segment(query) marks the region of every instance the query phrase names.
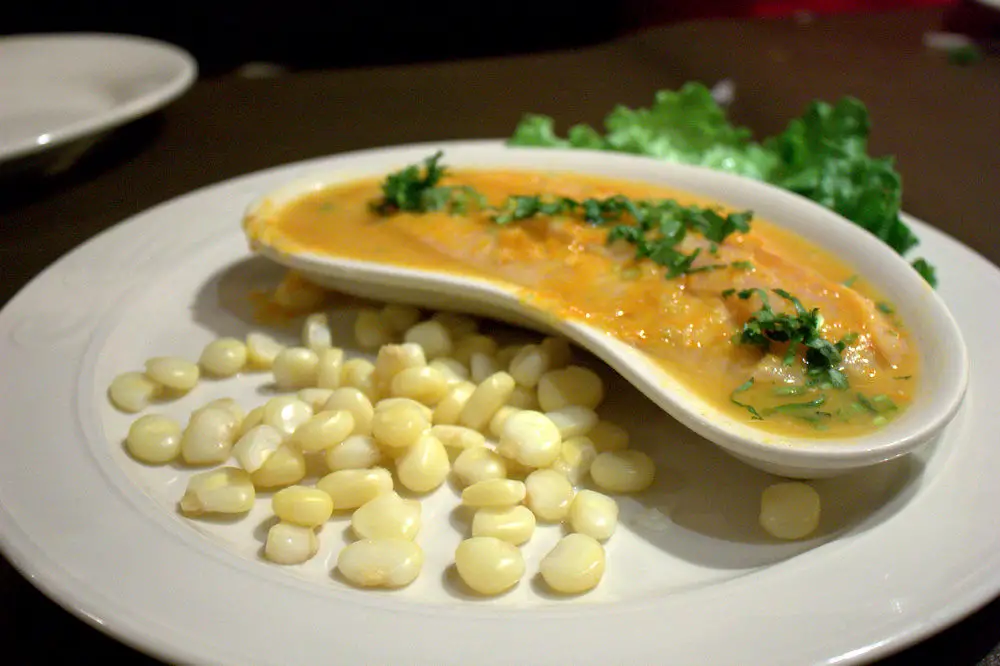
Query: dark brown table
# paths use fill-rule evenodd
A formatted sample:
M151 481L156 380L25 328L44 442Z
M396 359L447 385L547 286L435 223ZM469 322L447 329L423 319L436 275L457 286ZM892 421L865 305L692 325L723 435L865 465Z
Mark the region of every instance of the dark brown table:
M940 12L922 11L876 15L831 17L814 20L726 21L672 25L580 50L446 63L343 70L303 71L270 78L248 78L234 73L200 80L185 97L160 113L117 132L68 173L44 181L0 182L0 305L59 256L100 231L148 207L201 186L266 167L332 153L389 144L440 139L506 136L524 110L547 112L567 123L581 120L596 123L613 104L646 105L657 88L676 87L686 81L732 79L738 87L732 117L763 135L777 131L812 99L853 95L865 101L874 121L873 152L895 155L905 180L905 209L960 239L1000 264L1000 61L991 58L970 67L956 67L921 45L923 32L941 27ZM69 653L84 663L157 663L80 622L42 595L0 558L0 627L5 635L3 663L48 664ZM1000 664L1000 603L998 599L952 628L883 662L893 666L922 663L962 666Z

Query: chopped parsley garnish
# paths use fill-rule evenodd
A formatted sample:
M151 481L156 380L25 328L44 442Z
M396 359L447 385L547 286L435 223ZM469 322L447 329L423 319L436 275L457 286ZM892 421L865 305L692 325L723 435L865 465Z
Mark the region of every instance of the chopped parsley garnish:
M894 310L892 306L885 302L879 301L881 302L876 303L876 308L881 312L885 314L893 314Z
M467 211L470 203L484 204L483 196L472 188L465 186L443 186L439 184L446 174L447 170L440 162L444 152L439 151L424 160L422 165L418 164L410 165L399 171L389 174L382 184L383 198L371 204L372 209L380 215L388 215L398 212L411 212L422 213L444 211L454 214L460 214Z
M757 410L756 408L749 404L738 401L736 395L750 389L754 384L754 378L751 378L732 391L730 395L730 399L732 403L747 410L751 415L752 420L763 420L763 418Z

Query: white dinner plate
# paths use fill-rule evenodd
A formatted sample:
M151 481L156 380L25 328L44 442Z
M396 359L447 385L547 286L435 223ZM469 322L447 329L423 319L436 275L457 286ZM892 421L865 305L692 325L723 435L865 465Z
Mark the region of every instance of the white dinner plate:
M250 255L238 224L246 206L264 192L314 171L400 162L395 148L315 160L261 172L192 193L147 211L85 243L40 275L0 312L0 422L0 542L7 557L36 585L74 613L118 638L171 662L246 664L728 664L753 665L860 663L901 648L959 619L1000 593L1000 536L993 517L1000 500L1000 450L996 445L1000 416L991 399L1000 391L1000 358L995 341L1000 314L988 305L1000 291L1000 270L966 247L924 223L909 219L922 241L921 253L940 268L941 293L962 329L973 364L967 400L939 442L918 453L847 476L815 482L825 508L818 533L808 541L781 543L767 537L757 525L759 494L775 478L745 466L676 424L623 381L606 374L610 387L603 415L628 427L635 445L649 452L659 464L655 487L635 497L621 498L622 524L607 544L608 569L598 588L582 597L554 598L535 579L540 557L558 540L559 527L542 527L524 548L528 574L512 592L492 600L469 597L448 565L467 528L448 483L425 500L420 542L427 553L423 573L409 588L390 592L358 591L330 573L346 535L347 518L335 518L321 530L321 553L305 565L279 568L259 558L270 509L266 495L248 516L234 521L189 521L175 512L189 472L178 466L146 467L128 458L121 444L132 418L109 407L105 390L116 373L140 368L147 357L171 353L195 359L208 340L261 328L250 320L249 293L275 283L282 270ZM264 375L203 382L191 394L153 409L184 419L191 409L215 397L232 396L250 408L269 395ZM351 348L351 314L347 305L333 312L338 344ZM425 147L493 153L503 149L495 142L458 142ZM699 171L692 167L662 164L663 182ZM292 341L298 331L278 331Z
M0 37L0 164L71 146L73 150L63 154L62 159L48 163L51 171L65 167L102 133L164 106L184 92L196 78L197 66L190 54L175 46L143 37L105 34L53 34Z

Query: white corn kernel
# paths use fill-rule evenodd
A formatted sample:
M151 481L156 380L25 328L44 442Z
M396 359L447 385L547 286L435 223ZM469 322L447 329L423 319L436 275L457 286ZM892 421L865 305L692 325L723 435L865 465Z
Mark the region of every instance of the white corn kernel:
M431 320L444 326L448 331L454 340L475 334L478 329L478 324L477 320L470 316L454 312L443 311L432 314Z
M275 358L272 365L272 370L275 382L278 387L285 390L290 390L314 386L316 385L318 362L318 354L310 349L302 347L290 347L282 350Z
M598 453L618 451L628 448L629 440L629 434L625 429L618 425L611 422L602 420L597 422L591 430L587 433L587 437L592 441Z
M615 500L603 494L589 490L581 490L575 496L570 506L568 518L571 529L575 532L587 535L595 539L603 541L611 537L614 532L618 522L619 509Z
M288 437L301 425L310 419L313 415L313 410L308 404L293 396L279 396L269 400L264 406L262 423L277 429Z
M473 352L470 357L470 375L471 381L478 384L482 382L500 369L497 365L493 357L479 352Z
M479 482L494 479L502 479L506 477L507 469L505 460L495 452L484 446L467 449L461 452L455 460L453 470L458 481L464 486L470 486Z
M598 415L591 409L577 405L571 405L545 414L557 427L563 439L588 434L599 421Z
M252 429L263 423L264 410L264 406L262 405L250 410L242 421L237 432L237 438L241 438Z
M195 516L207 513L235 514L249 511L253 506L255 498L255 491L249 475L242 468L222 467L217 469L192 475L189 479L186 490L179 503L180 510L186 515Z
M469 376L469 372L465 366L460 362L453 358L442 357L431 361L428 366L440 372L444 378L448 390L459 384L468 380Z
M231 413L222 407L209 407L193 413L189 422L182 435L180 445L181 456L186 463L192 465L205 465L223 463L229 458L236 432L236 427Z
M590 469L590 475L597 486L604 490L616 493L625 493L638 492L646 489L653 483L655 472L655 465L648 455L640 451L630 450L600 453L593 462Z
M139 418L131 424L126 439L126 447L130 455L138 461L149 464L163 464L175 459L180 450L181 434L182 430L179 424L174 420L162 415L150 414Z
M394 333L401 334L419 322L421 317L421 313L419 309L413 306L401 304L390 304L385 305L380 312L380 318L389 329Z
M277 450L284 440L284 435L278 430L268 425L261 424L252 428L239 438L233 447L232 452L237 461L243 469L250 473L254 473L262 467L267 459Z
M523 501L526 495L525 484L520 481L505 479L487 479L471 484L462 491L462 504L476 508L496 508L513 506Z
M558 522L563 520L567 515L574 496L574 490L572 485L565 476L551 469L540 469L529 474L525 480L526 494L525 504L540 520L551 522Z
M378 399L380 392L376 384L374 374L374 365L366 359L354 358L344 362L341 372L341 387L352 387L358 389L373 401Z
M551 369L551 363L548 352L539 345L524 345L511 360L509 366L509 371L511 375L519 385L529 388L533 388L537 386L542 376Z
M499 594L515 586L524 575L525 565L523 557L519 549L511 543L490 536L478 536L464 540L458 547L455 554L455 563L458 574L471 589L480 594L487 595Z
M407 330L404 336L405 342L421 345L427 358L431 359L449 355L452 350L452 337L447 328L437 321L429 320L417 324Z
M391 391L392 381L395 375L409 368L419 368L428 365L423 349L420 345L412 343L399 344L385 345L379 349L374 365L374 380L380 395L388 395Z
M555 470L566 476L569 481L575 485L579 484L588 477L592 463L597 455L596 447L587 436L576 436L564 440L561 446L559 456L551 465L551 469Z
M325 388L315 388L312 387L299 390L295 396L310 406L314 413L323 411L323 407L329 399L333 392L333 389Z
M412 446L424 432L428 430L431 424L425 413L415 404L402 402L390 404L387 408L376 410L372 422L372 435L380 446L391 448L400 449Z
M486 379L477 386L462 409L459 416L459 424L481 431L485 429L493 416L507 401L515 385L513 378L505 372L497 372Z
M449 425L457 424L462 410L468 402L477 387L470 382L462 382L452 387L443 399L435 406L431 420L434 424Z
M546 415L536 411L524 410L511 415L504 424L498 448L499 452L506 457L516 460L522 464L532 467L545 467L553 463L558 457L561 449L562 439L556 426Z
M354 422L351 413L345 410L319 412L296 429L289 441L305 453L325 451L342 442L350 435L354 427Z
M605 554L603 546L596 540L584 534L575 533L563 537L549 553L540 561L539 572L546 583L556 592L567 594L578 594L593 589L600 581L605 571Z
M272 509L274 513L281 521L310 528L318 527L330 519L333 511L333 503L329 495L320 489L297 485L285 488L275 493L272 498Z
M536 390L519 385L516 385L510 395L507 401L507 405L521 409L533 410L538 411L539 405Z
M318 361L316 375L316 386L322 389L335 389L339 388L341 384L342 372L344 361L344 350L337 348L329 348L318 351Z
M477 353L484 354L493 358L496 354L498 349L498 343L492 338L485 335L473 334L463 336L455 342L452 355L455 361L466 366L469 366L472 354Z
M205 346L199 360L199 364L206 373L215 377L230 377L241 371L246 365L248 356L247 347L243 341L230 337L225 337L214 340Z
M352 529L359 539L387 539L392 538L414 540L421 526L421 503L416 500L403 499L395 492L388 492L377 496L360 507L353 513L351 520Z
M604 395L603 382L597 374L586 368L579 366L570 366L563 369L549 371L540 378L538 385L538 397L541 408L546 412L553 411L569 405L581 405L595 410L602 400Z
M477 537L492 537L500 539L516 546L525 543L531 538L536 526L536 517L527 507L519 505L514 507L497 509L484 508L476 511L472 523L472 536Z
M306 476L306 463L303 453L296 448L282 443L269 455L265 458L259 468L252 473L252 480L255 487L268 489L288 486L299 482Z
M267 560L278 564L289 565L300 564L312 558L318 552L319 544L318 539L313 529L283 522L279 522L269 529L264 549L264 555Z
M248 333L246 340L248 356L248 364L256 369L263 370L267 370L271 368L275 358L285 346L269 335L257 332Z
M361 391L352 387L342 387L334 390L324 405L322 410L342 410L350 412L354 420L354 428L352 435L370 435L374 409L371 400Z
M113 404L122 411L133 413L141 411L148 406L150 401L161 394L163 387L142 373L136 372L128 372L116 376L111 382L108 393Z
M539 346L547 353L549 360L549 365L550 369L560 369L566 367L571 362L572 354L570 343L564 338L558 337L545 337Z
M348 581L361 587L401 588L409 584L419 575L425 557L420 547L411 540L403 539L386 539L370 540L366 539L349 544L338 555L337 568Z
M302 336L302 345L319 354L324 350L332 348L332 333L329 324L327 315L322 313L315 313L306 317L303 325Z
M390 392L393 396L410 398L426 405L433 406L442 400L448 392L447 382L444 375L440 371L428 366L416 368L408 368L395 375L392 380Z
M504 425L509 417L522 410L519 408L506 405L498 410L491 419L488 428L489 433L496 439L499 440L502 434Z
M500 368L509 368L509 366L514 357L518 354L523 345L508 345L498 349L494 355L497 363Z
M194 413L210 408L220 408L225 410L231 415L231 423L236 434L242 428L242 424L247 414L240 405L232 398L220 398L211 401L193 412Z
M365 349L375 349L392 342L393 332L381 318L378 311L366 307L358 312L354 327L355 339L360 346Z
M815 489L803 482L782 482L770 486L763 491L761 498L761 506L759 520L761 526L769 534L780 539L790 540L803 538L814 532L819 523L821 508L821 500Z
M424 434L396 460L396 474L401 485L414 492L424 493L433 490L442 484L447 477L450 470L450 464L447 452L441 442L430 433Z
M374 408L375 412L384 411L390 409L394 409L399 405L408 405L419 410L429 421L433 414L433 410L429 407L413 399L404 397L391 397L389 398L384 398L376 403Z
M146 361L145 368L146 375L154 382L173 390L181 392L188 392L197 385L200 375L199 367L194 363L175 357L155 357Z
M486 441L483 434L471 429L462 426L450 425L433 425L430 430L430 434L439 439L445 447L452 449L465 450L472 448L476 448L485 446Z
M359 470L353 469L336 471L326 475L317 482L316 487L330 495L333 502L333 508L337 511L357 508L379 495L393 490L393 481L390 472L383 468L377 467L370 469Z
M344 469L365 469L378 465L382 459L382 454L375 441L370 435L355 435L348 437L328 450L325 457L326 463L330 471L336 471Z

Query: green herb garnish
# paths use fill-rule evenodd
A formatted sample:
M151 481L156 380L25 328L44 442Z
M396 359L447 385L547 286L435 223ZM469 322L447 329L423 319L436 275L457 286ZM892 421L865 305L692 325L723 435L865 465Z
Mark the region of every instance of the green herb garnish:
M439 163L444 153L439 151L419 164L410 165L387 176L381 187L383 195L381 199L371 204L372 209L380 215L388 215L398 212L414 212L421 213L434 212L443 210L453 214L466 213L470 204L484 205L484 197L469 186L443 186L439 184L446 174L447 169Z
M752 377L731 392L730 399L732 403L747 410L751 415L751 420L763 420L763 418L757 410L751 405L739 401L736 397L737 394L747 391L754 385L754 378Z
M885 302L879 301L881 302L876 303L876 308L881 312L885 314L893 314L894 310L892 306Z

